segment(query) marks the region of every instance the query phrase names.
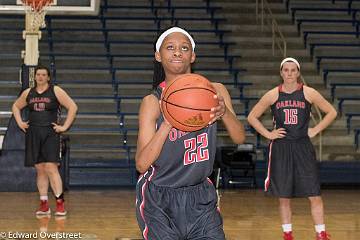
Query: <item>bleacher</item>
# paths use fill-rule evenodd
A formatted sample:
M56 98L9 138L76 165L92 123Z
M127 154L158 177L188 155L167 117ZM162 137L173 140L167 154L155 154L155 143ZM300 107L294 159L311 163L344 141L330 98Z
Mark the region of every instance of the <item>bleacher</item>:
M351 123L357 119L360 112L360 100L359 96L360 86L360 67L359 63L360 53L360 43L359 34L360 16L359 18L360 4L358 1L347 0L337 1L317 1L311 6L307 5L304 1L287 1L287 2L293 21L297 23L298 30L302 35L304 40L304 44L309 50L311 55L315 60L317 70L322 74L325 86L329 87L331 94L331 99L337 102L338 110L341 116L346 116L347 128L349 134L354 136L354 143L358 148L359 136L359 126Z
M178 24L187 28L194 36L198 46L196 50L198 59L193 71L202 74L212 80L226 84L234 98L234 109L243 117L249 110L249 100L244 102L240 101L244 96L243 89L252 83L241 82L240 76L244 69L233 66L233 60L242 56L228 52L229 46L236 44L223 39L225 35L230 34L229 30L222 30L218 24L226 19L217 17L215 13L221 7L213 7L202 1L193 1L189 4L169 1L169 5L163 6L158 2L142 1L137 2L108 0L102 2L99 16L46 16L46 29L42 29L42 38L40 45L41 62L52 67L54 81L66 90L79 106L79 112L76 120L67 134L70 138L71 156L68 165L70 170L68 182L69 186L121 186L134 185L136 181L136 173L134 163L134 155L136 150L137 128L137 114L141 100L151 89L153 66L153 42L160 31L167 26ZM6 57L8 66L6 70L13 73L8 80L2 78L1 85L6 89L6 95L1 98L2 103L0 111L9 111L19 89L16 73L21 62L20 52L23 47L21 33L24 24L21 16L4 16L0 16L7 23L1 31L2 35L7 37L6 44L10 44ZM223 128L218 137L221 144L229 143L228 136ZM1 117L1 123L5 125L10 114Z
M308 33L306 39L307 43L304 49L304 31L356 31L356 25L352 26L352 16L342 11L334 11L324 12L317 10L335 7L349 9L349 1L316 0L312 1L298 0L280 1L269 1L269 5L287 42L287 55L296 57L302 64L302 74L308 84L316 89L327 99L331 102L333 94L334 98L334 106L338 106L337 97L346 96L356 96L358 90L352 86L341 86L329 85L333 83L339 83L332 80L337 78L356 86L358 82L358 77L352 73L337 73L329 72L327 80L329 84L324 85L323 67L339 66L337 60L321 58L319 70L316 65L317 57L325 56L325 57L343 53L343 57L348 57L347 53L353 53L349 56L356 56L356 48L349 47L348 51L338 51L335 47L333 51L318 46L318 44L325 44L329 41L333 43L350 44L359 43L355 35L350 36L339 34L318 34ZM235 5L232 1L218 0L213 3L217 6L228 6L222 10L220 16L227 18L227 29L232 29L232 34L225 39L237 42L237 47L231 47L243 57L234 64L248 69L243 79L252 83L251 87L245 89L245 96L262 96L265 91L279 84L278 65L282 58L279 51L275 50L275 57L271 52L271 26L265 27L262 33L260 27L261 19L259 15L257 28L251 24L251 10L253 6L249 0ZM322 166L329 166L334 162L339 161L343 163L359 159L359 155L355 150L353 129L349 135L346 129L346 121L344 117L338 117L331 126L323 132L322 145ZM267 111L262 119L266 127L270 129L272 125L270 115ZM257 140L258 150L262 148L266 149L267 140L261 137ZM314 138L313 143L319 159L320 147L319 138ZM295 11L293 20L291 8L315 8L315 10ZM355 60L343 59L342 61L349 61L351 66L356 68ZM259 156L258 168L262 170L261 159L267 158ZM333 23L337 19L347 20L342 22ZM357 9L355 1L350 6ZM302 20L301 24L298 25L297 20ZM315 53L310 54L311 47ZM326 54L320 54L322 50Z
M253 40L258 32L252 30L247 22L238 21L238 9L232 6L240 3L195 0L187 1L131 1L103 0L99 16L46 16L47 27L42 32L43 36L40 45L41 62L53 68L53 80L67 91L79 105L79 114L71 129L67 134L70 138L69 186L133 186L136 181L136 173L134 163L138 125L137 113L141 99L151 91L153 55L153 42L160 31L167 26L177 24L188 29L194 36L196 43L197 60L193 71L202 74L211 80L225 84L231 94L235 110L239 118L245 123L247 132L247 142L254 143L258 150L258 161L266 160L266 149L267 141L252 131L247 125L245 119L254 102L266 91L279 82L278 67L281 57L268 54L269 50L261 49L270 45L266 38L268 34L263 34L265 38ZM342 118L334 124L334 128L326 131L323 150L325 160L352 158L358 156L352 151L359 142L359 106L358 91L360 87L358 62L360 41L356 34L341 34L341 32L358 32L358 4L350 1L317 0L312 10L307 1L288 0L289 17L280 17L285 24L294 20L295 25L287 28L291 37L288 51L302 62L302 71L307 77L308 82L322 93L326 98L334 100L342 114ZM0 129L6 125L10 115L10 107L19 91L18 76L18 67L21 63L20 52L24 44L20 34L23 28L23 17L1 15L2 23L0 42L4 47L1 70L3 74L0 84L1 106ZM224 127L220 123L218 141L220 146L232 144ZM286 16L286 8L278 2L273 4L282 8L276 12ZM267 112L264 117L265 126L273 126ZM298 44L305 37L307 51L303 50L302 42ZM334 141L341 143L342 148L334 148ZM345 11L325 10L334 7ZM339 30L334 34L328 29ZM243 8L245 20L247 12ZM297 30L302 36L297 38Z

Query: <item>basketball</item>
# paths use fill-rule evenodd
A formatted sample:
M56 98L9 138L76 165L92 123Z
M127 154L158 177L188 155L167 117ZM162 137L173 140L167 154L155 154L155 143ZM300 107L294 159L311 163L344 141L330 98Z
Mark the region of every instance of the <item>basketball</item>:
M174 128L187 132L196 131L201 129L207 126L210 120L211 108L218 106L218 100L214 96L216 92L210 81L198 74L184 74L177 78L166 87L162 94L161 105L164 116Z

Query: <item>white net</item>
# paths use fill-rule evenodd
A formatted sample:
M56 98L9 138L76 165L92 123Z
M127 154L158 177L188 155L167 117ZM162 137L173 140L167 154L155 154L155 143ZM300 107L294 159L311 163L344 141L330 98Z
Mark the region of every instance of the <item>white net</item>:
M49 6L53 1L54 0L23 0L22 2L25 8L26 16L26 27L28 31L35 32L39 31L40 28L45 28L46 26L45 21L45 17L47 10Z
M29 70L29 87L31 88L35 87L35 69L34 67L30 67Z

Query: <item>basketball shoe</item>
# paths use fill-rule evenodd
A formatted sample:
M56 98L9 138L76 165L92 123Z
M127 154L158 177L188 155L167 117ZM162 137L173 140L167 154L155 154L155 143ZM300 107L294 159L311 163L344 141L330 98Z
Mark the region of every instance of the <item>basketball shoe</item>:
M288 232L284 232L283 235L283 240L294 240L294 239L292 235L292 231Z
M56 202L56 210L55 215L58 216L64 216L68 213L67 212L65 209L64 199L57 199Z
M323 231L319 233L316 233L316 240L330 240L330 235L326 233L328 232L325 231Z
M46 200L40 200L40 206L38 210L36 211L36 215L43 215L50 214L51 212L50 208L49 207L48 201Z

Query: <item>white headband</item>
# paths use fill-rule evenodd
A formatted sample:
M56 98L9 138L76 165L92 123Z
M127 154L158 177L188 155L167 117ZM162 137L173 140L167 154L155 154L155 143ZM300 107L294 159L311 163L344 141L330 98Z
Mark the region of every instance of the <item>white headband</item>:
M286 58L282 61L280 65L280 69L281 69L284 63L287 62L292 62L296 64L299 70L300 70L300 64L299 63L296 59L289 57L287 58Z
M161 34L156 43L156 51L159 52L160 48L162 44L162 43L166 37L172 33L177 32L179 32L187 36L190 40L192 47L193 52L195 48L195 43L193 39L190 34L186 31L178 27L172 27Z

